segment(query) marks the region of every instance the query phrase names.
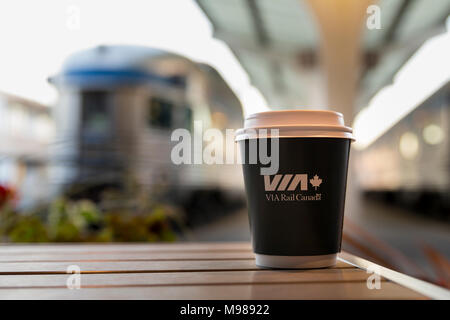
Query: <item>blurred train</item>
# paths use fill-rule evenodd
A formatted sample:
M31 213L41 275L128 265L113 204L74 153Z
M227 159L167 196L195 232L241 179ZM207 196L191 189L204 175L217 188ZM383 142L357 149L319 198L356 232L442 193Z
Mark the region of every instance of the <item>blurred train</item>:
M408 115L366 149L355 154L359 180L361 186L368 197L384 201L404 207L410 210L445 219L450 219L450 141L449 137L450 129L450 83L447 83Z
M193 132L193 120L201 120L204 130L208 128L238 128L242 126L243 114L240 102L217 71L208 65L197 63L176 54L150 48L134 46L101 46L76 53L68 58L59 74L48 80L58 88L59 99L53 115L56 123L56 139L52 147L52 172L51 184L55 193L68 192L75 197L96 197L101 190L110 187L119 187L131 179L151 194L158 194L184 206L193 217L204 211L203 220L207 212L216 213L231 204L242 204L242 177L238 165L173 165L170 156L172 147L178 142L171 142L171 132L177 128L185 128Z

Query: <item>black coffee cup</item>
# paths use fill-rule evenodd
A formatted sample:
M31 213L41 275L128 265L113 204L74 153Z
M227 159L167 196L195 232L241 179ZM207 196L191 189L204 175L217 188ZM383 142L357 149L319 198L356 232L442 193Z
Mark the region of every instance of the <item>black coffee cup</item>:
M337 254L341 248L347 173L350 145L353 139L351 128L345 127L342 114L330 111L278 111L258 113L247 117L244 128L238 131L236 138L240 146L243 163L244 180L248 203L249 217L253 248L256 256L256 264L261 267L280 268L316 268L332 266L336 263ZM260 152L269 154L272 161L276 161L276 153L278 153L278 169L275 173L274 164L260 158ZM273 170L267 174L267 169L270 165Z

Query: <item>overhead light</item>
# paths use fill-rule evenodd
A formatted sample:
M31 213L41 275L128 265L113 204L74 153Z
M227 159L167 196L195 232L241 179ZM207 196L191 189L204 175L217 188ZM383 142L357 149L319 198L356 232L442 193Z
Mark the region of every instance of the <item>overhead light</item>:
M450 80L450 68L448 68L450 53L450 32L432 38L425 42L422 46L404 65L396 74L393 80L393 84L382 88L371 100L368 106L359 112L355 118L353 125L356 142L354 146L359 149L363 149L368 146L421 104Z
M410 132L406 132L401 136L399 144L399 149L400 153L405 159L412 160L417 157L419 150L419 141L417 137L414 133Z
M429 124L424 128L423 133L423 137L425 142L431 145L435 145L439 144L443 141L444 137L444 133L441 127L435 124Z

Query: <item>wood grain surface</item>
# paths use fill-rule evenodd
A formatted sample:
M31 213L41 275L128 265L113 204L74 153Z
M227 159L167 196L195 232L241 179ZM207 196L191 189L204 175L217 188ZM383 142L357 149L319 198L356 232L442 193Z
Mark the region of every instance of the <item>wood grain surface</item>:
M381 277L381 289L368 289L367 284L369 273L346 262L339 260L336 266L332 268L305 270L274 270L258 268L255 264L250 243L186 243L164 244L80 244L6 245L0 246L0 299L209 299L427 299L424 295ZM72 265L78 266L81 272L80 279L81 289L69 289L66 284L68 279L73 275L67 273L67 268Z

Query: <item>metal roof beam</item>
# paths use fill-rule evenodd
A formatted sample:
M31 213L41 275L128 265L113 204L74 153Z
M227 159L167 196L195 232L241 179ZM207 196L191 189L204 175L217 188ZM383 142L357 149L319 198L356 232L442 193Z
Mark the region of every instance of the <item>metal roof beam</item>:
M260 8L259 7L256 0L247 0L246 2L248 6L252 20L256 35L257 39L259 43L262 47L266 47L270 45L270 39L264 23Z
M248 6L255 31L258 44L263 48L271 47L270 38L266 28L262 14L256 0L247 0L246 2ZM268 62L271 75L272 82L275 92L280 93L285 92L285 85L283 80L282 71L281 67L278 60L272 60Z
M405 17L408 10L411 6L412 3L417 0L403 0L394 17L390 25L385 33L380 45L376 51L365 52L363 62L361 69L359 77L359 85L363 84L363 80L367 75L370 69L373 69L377 65L381 58L380 55L382 54L386 54L385 49L393 43L395 39L395 33L398 28Z
M392 21L384 36L383 42L384 44L385 45L393 41L395 37L395 33L398 28L403 20L408 10L411 6L416 0L403 0L403 1Z

